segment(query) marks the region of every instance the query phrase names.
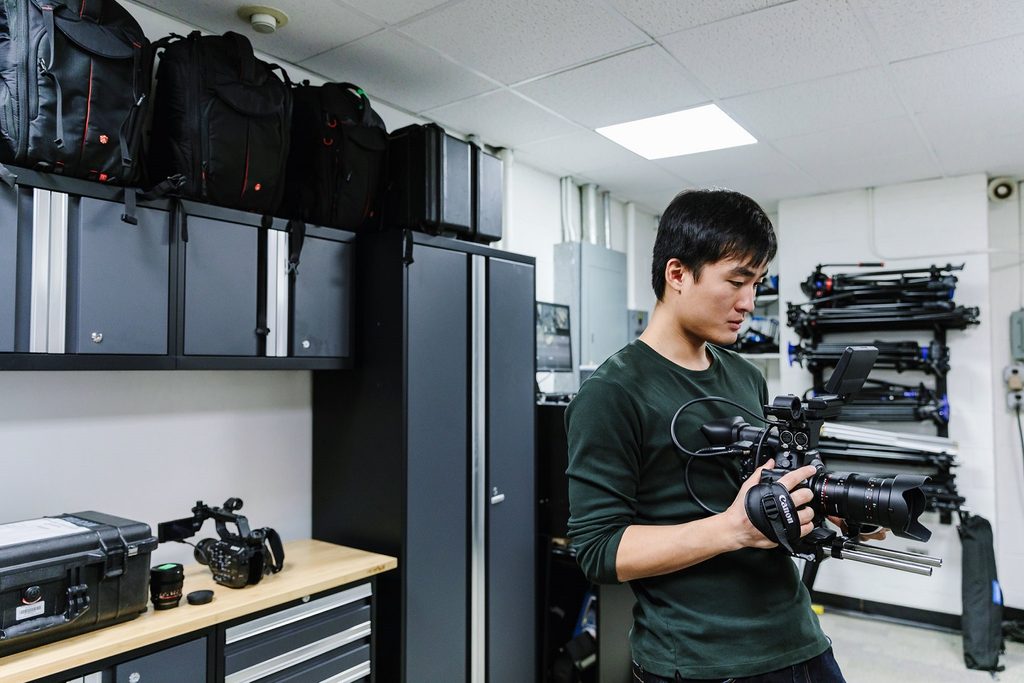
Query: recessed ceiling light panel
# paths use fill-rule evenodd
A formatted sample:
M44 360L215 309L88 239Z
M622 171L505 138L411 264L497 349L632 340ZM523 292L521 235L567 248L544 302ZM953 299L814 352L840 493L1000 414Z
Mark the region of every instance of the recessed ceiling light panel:
M691 109L599 128L596 132L637 154L651 160L678 156L757 143L756 139L713 103Z

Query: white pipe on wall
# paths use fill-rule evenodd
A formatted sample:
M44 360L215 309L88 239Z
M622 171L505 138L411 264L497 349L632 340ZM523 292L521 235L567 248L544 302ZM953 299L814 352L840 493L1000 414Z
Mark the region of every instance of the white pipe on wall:
M611 248L611 199L609 190L601 193L602 204L604 233L603 244L606 248Z
M597 223L597 185L590 183L581 186L581 205L582 222L581 239L595 245L598 244Z
M575 186L570 176L560 178L561 225L562 223L562 242L569 242L577 241L577 237L574 224L572 217L572 200L571 193L575 191Z

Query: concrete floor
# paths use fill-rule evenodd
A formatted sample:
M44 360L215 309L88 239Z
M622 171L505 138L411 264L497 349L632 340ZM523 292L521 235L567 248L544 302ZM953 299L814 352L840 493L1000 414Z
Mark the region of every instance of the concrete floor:
M979 682L996 680L1005 683L1024 683L1024 643L1006 642L1006 652L999 661L1007 668L993 677L987 672L969 670L964 666L961 635L957 633L936 630L839 612L827 609L819 618L824 632L832 639L835 655L849 683L940 683Z

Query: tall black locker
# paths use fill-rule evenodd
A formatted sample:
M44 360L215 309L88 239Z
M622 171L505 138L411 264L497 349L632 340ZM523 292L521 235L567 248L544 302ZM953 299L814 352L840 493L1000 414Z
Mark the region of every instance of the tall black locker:
M314 375L313 537L356 546L399 557L399 568L379 577L376 680L382 682L518 683L535 679L534 402L534 259L450 239L397 231L359 235L356 247L355 369L343 373L321 372Z

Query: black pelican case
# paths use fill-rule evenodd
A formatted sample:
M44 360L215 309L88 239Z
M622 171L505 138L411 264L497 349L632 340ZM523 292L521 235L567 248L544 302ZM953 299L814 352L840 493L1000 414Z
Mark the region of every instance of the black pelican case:
M134 618L147 609L150 556L158 543L147 524L92 511L0 524L0 657Z

